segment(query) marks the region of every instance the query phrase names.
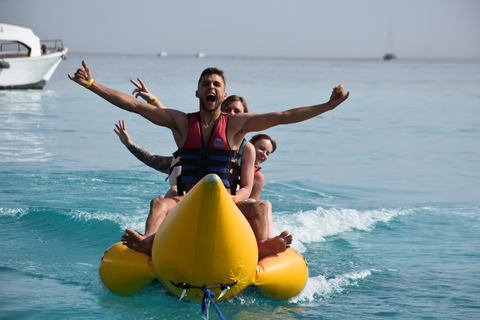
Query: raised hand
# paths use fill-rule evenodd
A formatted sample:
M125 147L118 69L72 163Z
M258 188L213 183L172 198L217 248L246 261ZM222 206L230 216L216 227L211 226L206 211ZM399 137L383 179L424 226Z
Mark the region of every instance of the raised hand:
M83 60L82 62L83 68L78 68L73 77L69 74L68 75L69 78L75 82L83 86L87 86L92 79L93 79L92 76L91 71L88 67L85 61Z
M338 87L333 88L333 89L329 102L330 107L333 109L339 105L348 98L349 94L349 90L345 95L345 92L341 83Z
M124 120L119 120L119 124L117 125L116 123L115 125L117 129L113 129L115 133L119 136L119 138L123 144L127 146L132 144L132 142L128 133L126 127Z
M135 85L136 89L133 90L132 95L134 95L136 99L140 96L148 103L152 104L155 100L155 96L152 94L150 92L145 85L143 81L139 78L136 79L140 82L138 83L133 80L130 80L131 83Z

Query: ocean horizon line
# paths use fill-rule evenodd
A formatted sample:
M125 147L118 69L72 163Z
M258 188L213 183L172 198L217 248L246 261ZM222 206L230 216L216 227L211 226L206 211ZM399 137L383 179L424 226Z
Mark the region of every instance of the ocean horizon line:
M172 54L169 53L165 56L160 56L161 50L158 54L150 53L121 53L113 52L115 53L101 52L81 52L69 50L69 55L83 54L100 55L134 56L145 56L158 57L159 59L180 58L187 58L189 57L197 59L206 59L210 58L221 59L268 59L291 60L305 60L346 61L384 61L388 62L403 61L480 61L480 57L477 58L473 57L402 57L391 60L384 60L382 55L375 57L332 57L324 56L326 57L300 56L287 56L239 55L224 55L214 54L210 55L205 53L205 55L201 57L195 56L199 53L191 54L176 53Z

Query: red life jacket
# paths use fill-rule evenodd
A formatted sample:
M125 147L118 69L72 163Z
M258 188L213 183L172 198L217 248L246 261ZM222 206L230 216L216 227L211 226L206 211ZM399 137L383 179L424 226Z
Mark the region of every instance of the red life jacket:
M236 169L236 165L237 151L231 149L228 143L226 131L229 115L222 113L216 120L206 147L204 144L203 134L201 129L200 112L188 114L189 124L189 131L184 144L176 153L180 155L179 165L183 168L177 180L178 195L184 194L186 184L194 184L201 180L207 174L214 173L219 176L226 188L231 189L231 193L235 194L236 185L232 180L233 169Z

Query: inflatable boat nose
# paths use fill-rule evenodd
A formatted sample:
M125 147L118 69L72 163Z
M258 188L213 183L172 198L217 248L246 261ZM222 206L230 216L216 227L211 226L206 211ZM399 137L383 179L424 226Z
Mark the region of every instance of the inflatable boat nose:
M216 183L221 181L221 179L217 176L219 175L213 174L209 174L205 177L205 181L208 182L212 182Z

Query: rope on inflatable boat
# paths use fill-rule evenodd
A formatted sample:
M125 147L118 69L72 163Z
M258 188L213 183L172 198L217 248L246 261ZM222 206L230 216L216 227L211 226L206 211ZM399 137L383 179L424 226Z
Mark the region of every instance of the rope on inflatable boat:
M212 303L220 318L220 319L225 320L225 319L220 311L213 298L214 298L215 294L212 292L205 286L203 289L204 295L203 294L202 307L202 315L204 315L205 316L207 320L209 319L209 315L208 311L210 303Z
M225 283L215 286L208 286L204 285L200 287L191 285L188 283L178 283L173 280L169 281L175 286L183 289L182 295L180 297L180 301L185 296L186 290L191 288L200 289L204 292L202 302L202 313L206 318L208 320L209 317L208 312L210 303L212 303L219 316L223 320L225 320L223 316L218 307L214 301L215 294L208 289L214 289L219 288L223 290L217 299L217 300L221 298L231 287L238 283L238 279L231 283Z

